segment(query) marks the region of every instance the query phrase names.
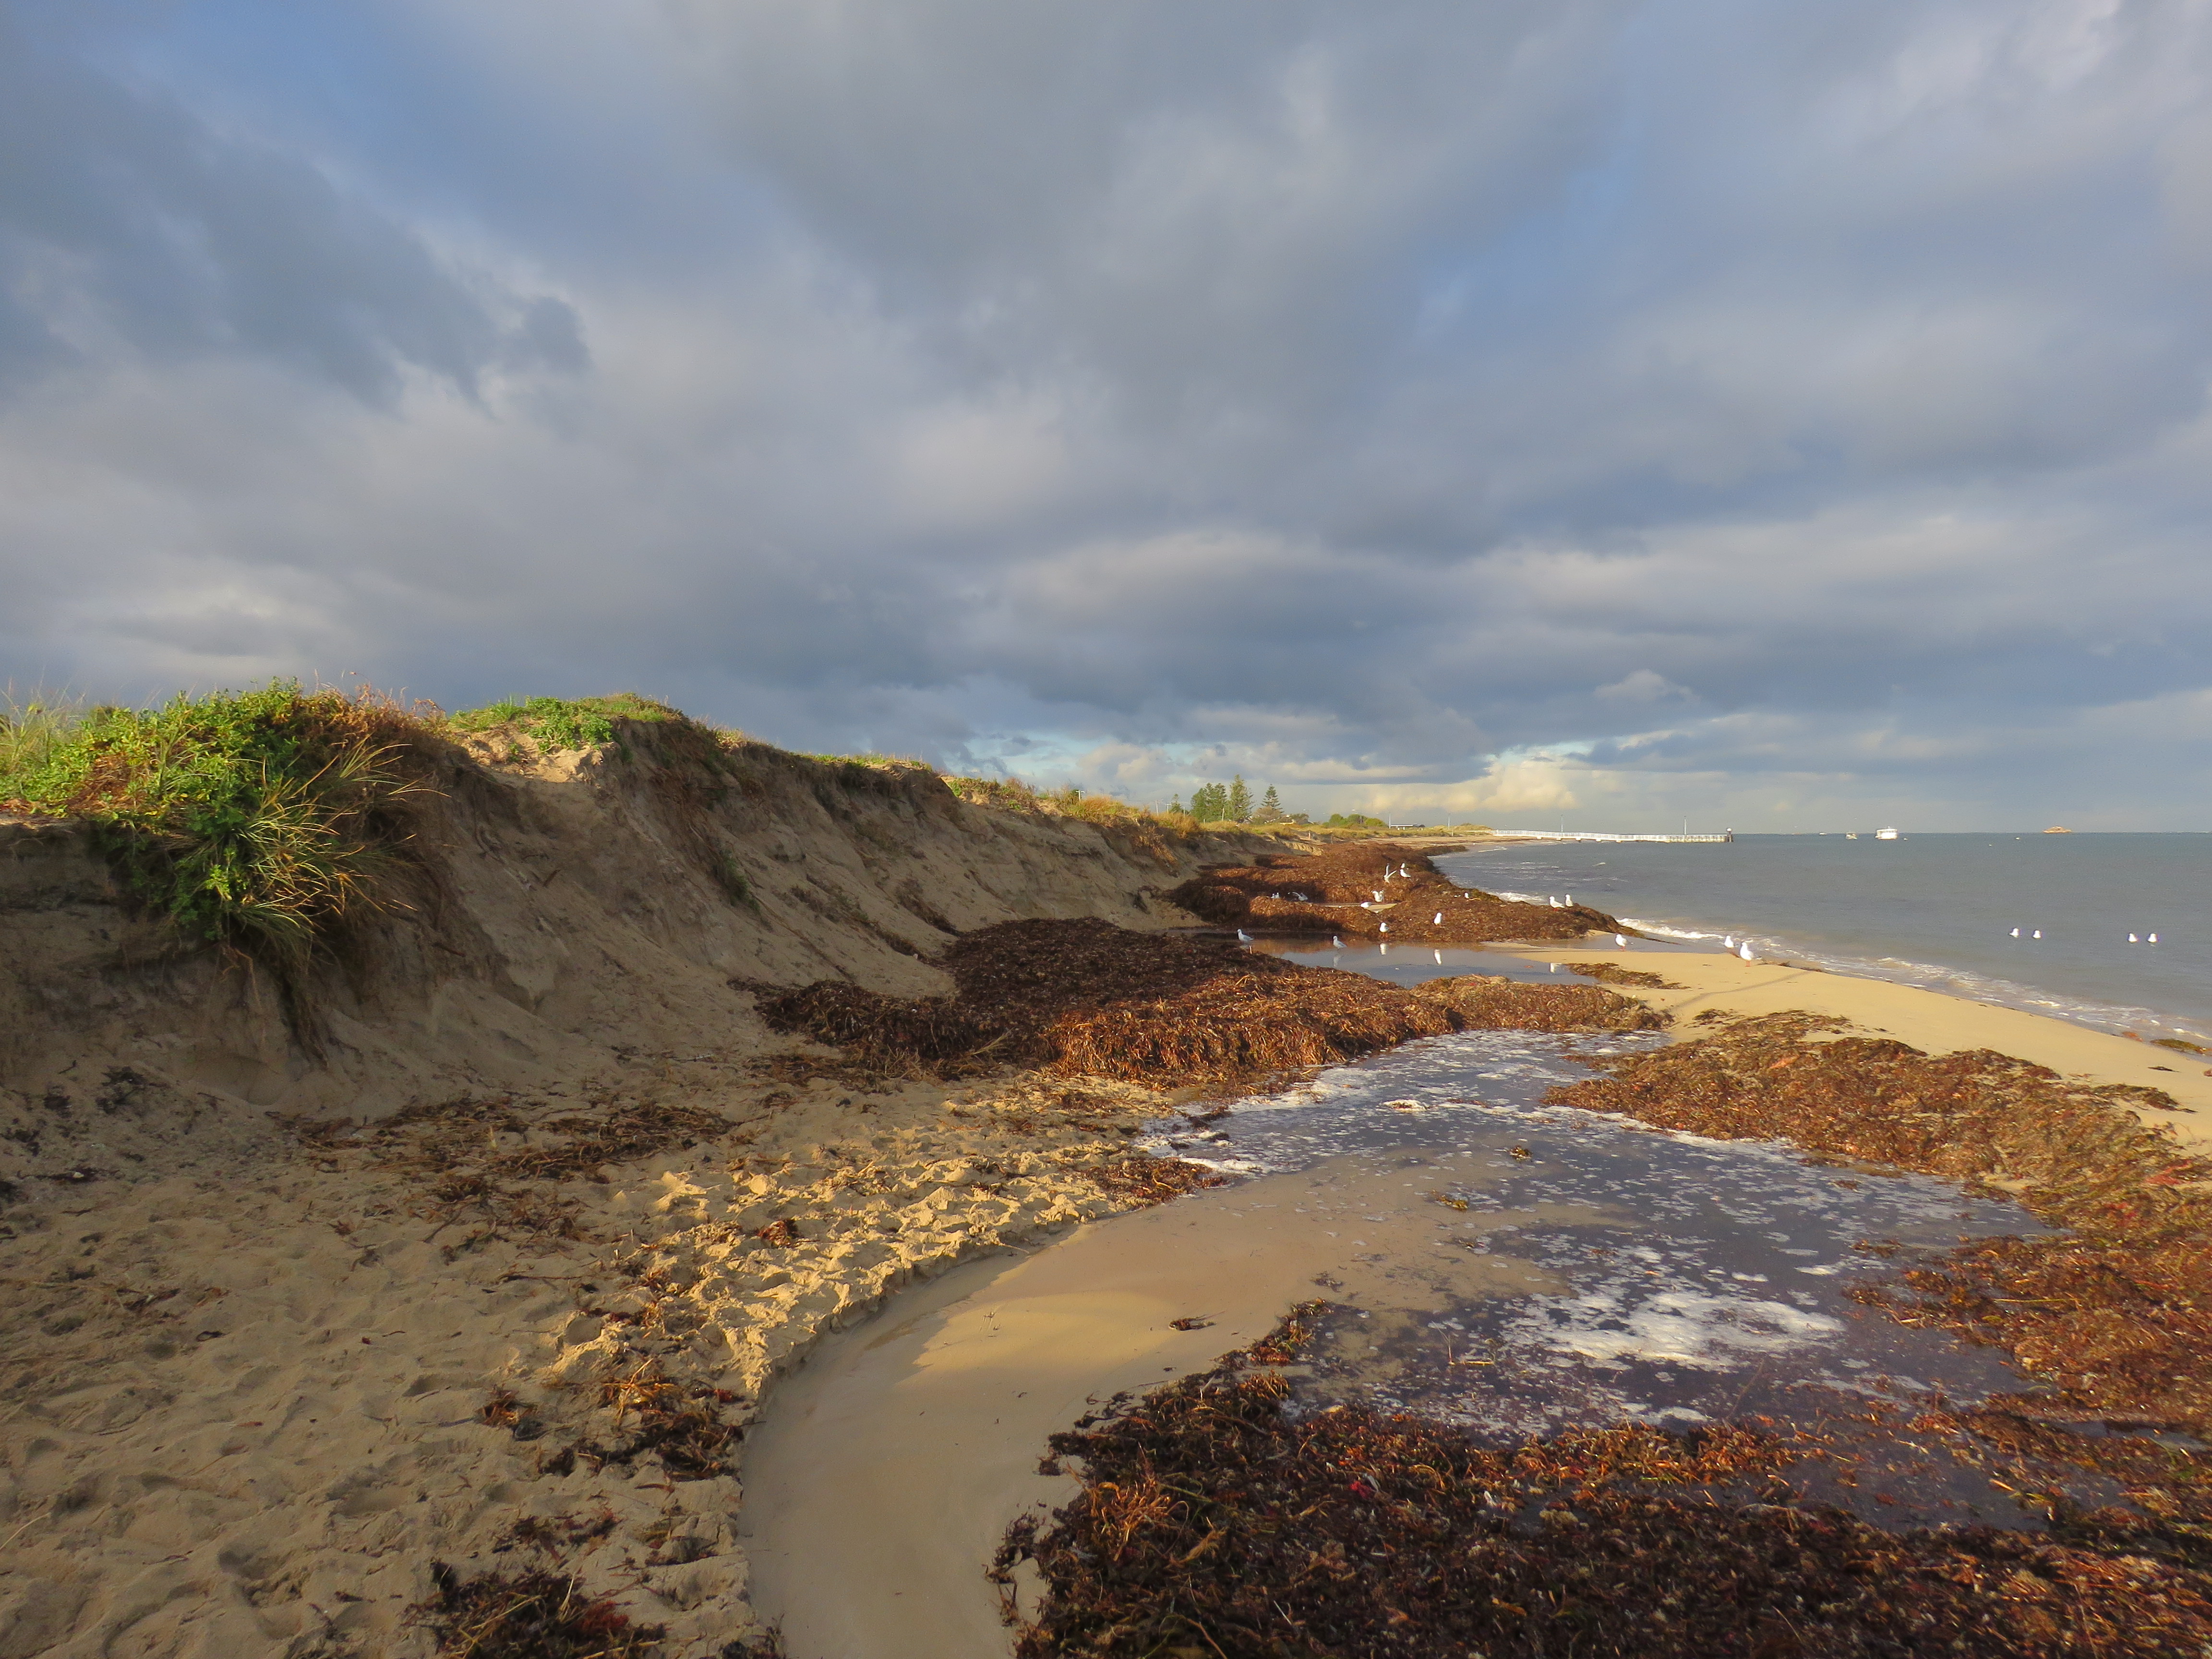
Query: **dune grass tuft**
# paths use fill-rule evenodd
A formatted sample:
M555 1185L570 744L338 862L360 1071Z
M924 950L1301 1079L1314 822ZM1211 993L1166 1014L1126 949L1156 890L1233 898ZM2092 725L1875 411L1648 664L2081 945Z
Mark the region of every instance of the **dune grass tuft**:
M380 881L411 832L405 803L425 788L406 756L428 727L417 716L373 695L305 690L284 680L246 692L175 698L155 709L11 710L0 724L0 810L89 820L97 841L137 896L185 936L244 948L282 970L303 968L320 929L351 913L384 902Z

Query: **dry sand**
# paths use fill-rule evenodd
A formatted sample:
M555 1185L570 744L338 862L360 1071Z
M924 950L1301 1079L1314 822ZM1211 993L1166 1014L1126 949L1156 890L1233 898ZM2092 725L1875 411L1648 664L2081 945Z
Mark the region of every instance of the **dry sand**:
M670 1481L650 1461L549 1472L562 1444L624 1438L595 1385L645 1365L729 1394L718 1414L744 1425L771 1379L899 1285L1121 1208L1079 1170L1119 1153L1160 1103L1145 1091L1011 1081L957 1088L902 1084L872 1094L832 1076L807 1085L737 1082L728 1067L659 1066L652 1092L737 1119L732 1133L544 1192L578 1200L582 1239L470 1240L482 1218L433 1198L435 1178L385 1167L404 1146L331 1151L291 1140L264 1145L256 1163L83 1188L6 1240L0 1492L0 1656L427 1655L428 1638L405 1622L436 1559L468 1572L534 1559L498 1545L526 1516L613 1523L568 1559L632 1616L670 1627L670 1654L695 1659L755 1632L744 1600L747 1566L731 1534L740 1493L735 1478ZM525 1440L481 1419L492 1388L517 1391L538 1434ZM551 1096L524 1110L590 1116L589 1100ZM775 1219L795 1218L800 1241L779 1248L754 1236ZM129 1142L158 1159L159 1121Z

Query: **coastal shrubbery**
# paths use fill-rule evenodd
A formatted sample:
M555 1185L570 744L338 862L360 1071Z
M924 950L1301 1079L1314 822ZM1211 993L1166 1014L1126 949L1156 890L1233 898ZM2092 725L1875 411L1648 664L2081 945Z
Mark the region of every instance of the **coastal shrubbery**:
M577 750L615 741L615 721L624 720L653 722L685 720L685 716L666 704L631 692L581 699L563 699L544 696L506 700L447 717L447 724L457 732L478 732L508 725L550 749Z
M84 818L134 894L185 935L243 948L279 969L303 965L319 929L381 900L380 880L412 832L408 803L424 789L411 751L431 722L385 699L276 682L253 691L177 698L148 711L103 706L64 713L34 708L9 714L0 730L0 811Z

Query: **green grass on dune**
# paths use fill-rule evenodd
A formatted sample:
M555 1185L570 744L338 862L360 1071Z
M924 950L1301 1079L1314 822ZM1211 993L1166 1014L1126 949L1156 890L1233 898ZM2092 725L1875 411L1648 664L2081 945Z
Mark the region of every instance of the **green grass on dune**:
M58 710L30 705L0 713L0 810L84 818L133 893L185 936L244 947L277 967L302 966L319 931L352 911L379 903L380 880L411 831L404 803L424 788L406 762L411 739L429 731L425 721L386 702L279 681L252 691L185 697L145 711L108 706Z
M582 749L615 742L617 720L655 722L686 720L680 712L658 701L633 693L568 700L544 696L506 700L447 717L452 729L473 733L509 725L547 747L557 749Z

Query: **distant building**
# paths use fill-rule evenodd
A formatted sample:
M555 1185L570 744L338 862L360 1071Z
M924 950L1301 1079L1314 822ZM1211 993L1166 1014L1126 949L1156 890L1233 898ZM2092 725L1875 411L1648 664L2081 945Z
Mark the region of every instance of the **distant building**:
M2060 835L2074 833L2069 829L2063 826L2051 826L2041 832L2049 835Z

